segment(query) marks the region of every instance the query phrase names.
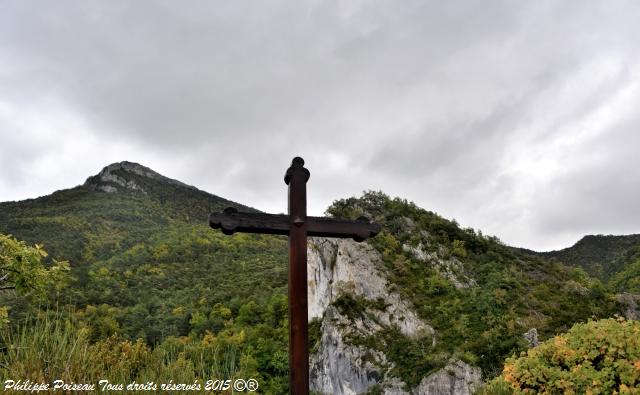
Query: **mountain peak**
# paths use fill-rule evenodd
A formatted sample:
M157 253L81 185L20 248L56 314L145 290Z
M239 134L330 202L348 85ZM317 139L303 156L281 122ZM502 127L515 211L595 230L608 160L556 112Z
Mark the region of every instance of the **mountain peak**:
M88 178L84 185L109 193L115 193L122 189L140 192L146 194L146 190L141 185L137 178L141 177L166 183L193 189L195 188L181 182L164 176L138 163L126 161L121 161L109 165L105 167L96 175Z

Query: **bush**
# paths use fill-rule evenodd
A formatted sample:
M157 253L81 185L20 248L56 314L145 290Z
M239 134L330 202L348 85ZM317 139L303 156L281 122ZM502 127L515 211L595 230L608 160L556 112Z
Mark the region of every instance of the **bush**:
M567 333L557 336L522 354L518 359L514 357L507 359L502 375L491 381L484 390L488 395L509 386L514 394L534 393L545 394L554 394L558 393L571 394L583 393L594 394L640 394L640 327L640 322L613 318L574 325Z
M46 265L42 262L48 256L42 246L37 244L33 247L29 246L24 242L20 241L9 235L0 234L0 291L15 289L21 295L33 294L39 296L44 296L48 286L54 285L62 286L67 279L67 272L69 268L68 262L64 261L59 262L54 260L52 265Z
M227 347L210 347L200 342L169 338L153 349L140 340L132 341L113 335L94 343L90 341L90 334L88 328L79 328L74 324L72 315L55 312L24 324L12 331L8 328L0 329L0 377L0 382L10 379L37 382L50 382L58 378L66 382L95 383L104 378L113 383L147 382L168 383L170 379L176 382L191 383L198 378L202 384L207 379L214 377L232 378L250 374L259 379L258 374L251 365L250 356L239 355L235 348Z

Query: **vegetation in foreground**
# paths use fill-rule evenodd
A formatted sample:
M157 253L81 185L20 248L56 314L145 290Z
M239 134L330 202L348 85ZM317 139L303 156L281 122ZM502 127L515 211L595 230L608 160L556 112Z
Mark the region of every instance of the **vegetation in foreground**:
M491 381L483 390L482 394L594 394L640 394L640 322L612 318L596 321L591 321L574 325L567 333L556 336L516 357L508 358L501 375Z
M106 380L113 385L126 385L134 383L147 386L155 384L159 390L161 384L179 384L192 385L198 382L202 391L195 391L204 393L206 381L222 378L232 379L246 377L261 377L257 371L257 361L241 352L242 337L207 337L198 342L188 339L169 338L152 349L141 338L134 342L115 335L92 342L89 329L75 325L71 316L62 312L52 312L29 322L12 332L4 331L1 339L6 348L0 358L2 383L6 380L28 380L33 383L50 383L54 380L61 380L65 383L94 384L96 389L101 387L100 381ZM217 393L233 393L229 390Z

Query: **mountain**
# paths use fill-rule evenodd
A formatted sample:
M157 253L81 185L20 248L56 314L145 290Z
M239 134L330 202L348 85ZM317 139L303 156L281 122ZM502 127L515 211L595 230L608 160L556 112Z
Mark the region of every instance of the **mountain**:
M82 185L39 198L16 202L0 203L0 233L10 234L29 243L42 243L51 256L70 261L75 282L64 297L76 307L109 306L111 318L119 323L116 330L132 338L141 337L152 344L170 335L188 335L190 307L197 306L202 298L209 303L240 303L250 295L270 297L276 288L284 296L286 288L286 239L246 235L228 238L208 228L208 214L231 206L243 211L258 211L165 177L137 163L121 162L109 165ZM177 316L171 312L179 308L187 309L184 315ZM102 332L108 334L116 331L103 327Z
M243 211L257 211L251 208L227 200L165 177L139 164L128 162L110 164L96 175L88 178L84 184L73 188L54 192L50 195L25 201L0 203L0 230L32 243L45 242L50 253L64 257L77 264L99 258L106 258L116 251L123 251L139 242L147 240L148 236L174 225L185 224L206 224L210 212L231 206Z
M255 210L163 176L139 164L124 162L109 165L82 185L36 199L0 204L0 233L8 233L26 242L43 244L52 257L70 260L73 279L68 287L51 292L49 301L43 307L1 294L0 303L13 306L11 319L15 326L38 325L31 317L64 307L70 311L70 327L101 350L118 350L111 343L144 339L141 347L159 358L144 359L129 373L128 380L159 380L158 372L179 371L185 382L226 371L258 378L263 393L286 393L287 383L287 238L280 236L239 234L229 237L208 227L208 213L232 206L243 212ZM355 219L363 215L383 225L381 234L366 243L313 237L309 244L309 304L312 389L322 393L409 393L470 394L483 378L497 376L506 358L592 317L608 317L625 308L601 281L554 258L509 246L399 198L391 198L381 192L366 192L360 197L337 200L326 211L331 216ZM75 381L91 380L93 376L83 376Z
M623 271L628 264L640 257L640 235L627 235L623 236L605 235L589 235L584 237L572 246L561 250L538 253L542 256L550 259L554 259L571 266L580 267L592 276L606 280L616 273Z
M484 378L500 373L504 358L569 329L572 323L585 321L593 317L607 317L622 310L614 295L609 293L602 283L581 271L525 251L507 246L494 237L487 237L477 230L460 228L456 223L399 198L392 199L382 193L368 192L361 197L338 200L328 210L329 214L340 217L355 218L363 215L383 225L383 231L369 242L371 249L364 253L341 241L315 241L309 257L315 257L316 274L311 282L323 301L317 313L321 333L319 350L332 349L317 356L315 367L325 366L324 375L316 376L317 384L327 394L352 382L361 388L378 385L380 390L394 393L400 387L416 393L470 393L477 384L475 367L480 367ZM340 363L331 362L332 355L342 356ZM341 379L347 371L350 379Z

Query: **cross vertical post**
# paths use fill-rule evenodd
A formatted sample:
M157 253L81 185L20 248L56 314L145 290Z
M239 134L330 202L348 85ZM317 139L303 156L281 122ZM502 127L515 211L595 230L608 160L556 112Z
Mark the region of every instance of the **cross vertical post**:
M379 233L381 229L380 225L370 222L367 218L361 217L354 221L341 219L320 217L308 217L306 209L306 184L311 174L304 166L304 159L295 156L283 179L288 186L288 215L270 214L257 212L241 213L231 206L221 212L210 214L209 223L212 228L221 230L224 234L231 235L238 232L283 235L289 235L288 301L289 313L289 393L296 395L309 395L308 312L307 277L307 236L313 236L339 238L351 238L357 242L361 242Z
M289 241L289 271L288 292L289 314L289 364L290 368L289 383L290 394L308 394L309 386L308 321L307 268L306 184L310 175L309 171L303 167L305 162L301 158L295 157L285 175L285 182L288 186L288 209L290 222Z

